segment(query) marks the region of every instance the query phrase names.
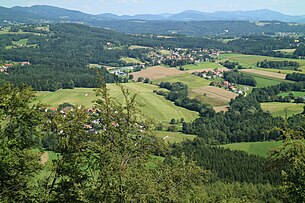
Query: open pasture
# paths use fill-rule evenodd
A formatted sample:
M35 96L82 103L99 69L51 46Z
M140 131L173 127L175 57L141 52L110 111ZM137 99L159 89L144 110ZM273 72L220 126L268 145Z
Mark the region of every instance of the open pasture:
M207 86L209 85L211 81L205 79L194 75L192 74L182 72L182 74L171 76L164 78L152 81L155 83L166 82L176 83L174 82L181 82L188 86L191 90L197 88Z
M285 82L293 82L291 81L281 79L273 78L261 75L251 73L247 72L243 72L246 74L252 76L257 82L257 86L255 87L259 88L275 85Z
M280 116L284 117L286 114L287 111L287 115L290 116L301 113L303 112L304 104L289 103L279 102L271 102L269 103L261 103L261 108L262 106L263 110L268 111L274 116Z
M228 69L221 65L217 63L209 62L200 62L202 63L191 64L183 66L183 69L184 67L187 71L191 71L193 72L195 70L212 70L218 68L216 69L223 70L228 70Z
M131 50L138 49L152 49L152 47L137 45L132 45L128 48Z
M148 78L152 80L160 79L165 78L169 76L174 76L179 75L184 73L184 72L179 70L175 68L168 68L161 66L156 66L152 67L145 69L141 71L132 73L133 76L136 81L139 77Z
M178 132L174 132L160 131L156 131L156 137L157 137L165 141L165 142L174 143L178 143L187 140L192 140L197 136L193 135L189 135Z
M227 90L216 87L210 86L205 86L207 87L203 87L193 90L193 92L203 95L204 95L210 98L218 100L221 100L225 102L229 102L232 99L236 98L239 95L237 94Z
M127 63L139 64L142 63L140 60L134 58L124 57L125 58L121 58L121 60Z
M140 108L141 112L147 117L157 121L160 121L169 123L172 118L183 118L187 121L191 121L198 117L198 113L181 108L176 106L171 102L167 100L162 96L153 93L153 90L161 89L153 85L139 83L129 83L122 85L126 88L133 94L138 92L137 101L142 105ZM93 90L88 88L76 88L78 89L64 90L60 90L56 92L38 92L37 95L38 96L36 102L40 101L43 103L48 104L52 107L56 107L60 104L67 102L72 104L83 105L87 107L92 107L92 101L97 99ZM123 102L123 96L118 86L114 84L108 84L107 87L110 91L110 95L115 98L119 102Z
M240 143L236 143L224 145L221 145L221 147L227 148L231 150L238 150L246 152L250 154L266 157L270 151L271 150L275 149L283 145L282 141L267 141L263 142L254 142Z
M281 96L286 97L284 96L289 96L290 93L291 93L296 97L305 97L305 92L297 91L290 91L292 92L285 92L278 94Z
M254 55L234 54L224 54L219 56L219 59L224 62L225 60L229 60L232 61L239 62L239 64L246 68L251 68L249 67L255 68L257 63L257 62L266 60L275 61L294 61L299 62L301 66L301 70L305 71L305 60L300 59L282 58L273 57ZM276 72L280 71L284 73L289 73L294 71L289 71L277 69L263 69L272 72Z

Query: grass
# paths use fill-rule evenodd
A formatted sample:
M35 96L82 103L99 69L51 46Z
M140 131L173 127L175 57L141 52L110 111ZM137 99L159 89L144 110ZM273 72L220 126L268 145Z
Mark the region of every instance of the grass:
M172 132L160 131L156 131L156 137L157 137L164 140L165 142L174 143L178 143L187 140L192 140L197 136L193 135L189 135L178 132Z
M288 92L280 93L279 95L284 97L289 95L290 93L294 93L292 94L296 97L304 97L305 96L305 92L295 91L290 91L292 92Z
M249 75L253 77L254 77L254 78L257 82L257 86L255 87L260 88L261 88L265 87L279 84L285 82L291 82L291 81L280 79L273 78L265 76L257 75L258 74L248 73L244 72L243 74Z
M210 81L205 79L188 73L184 73L184 74L177 75L155 80L153 82L157 84L163 81L164 82L169 82L173 83L177 82L181 82L187 85L190 89L194 89L199 88L205 86L210 86L208 85L212 82Z
M162 96L156 95L153 90L161 89L155 86L147 84L139 83L129 83L123 85L132 93L138 93L137 101L144 105L140 109L143 114L148 117L156 121L160 121L169 123L172 118L183 118L187 121L191 121L198 117L198 113L181 108L176 106L171 102L167 100ZM92 101L97 100L93 89L85 88L76 88L78 89L64 90L60 90L56 92L38 92L37 95L38 97L36 102L40 101L44 103L48 104L52 107L56 107L60 104L66 102L79 105L83 105L86 107L92 107ZM123 96L121 92L119 87L114 84L110 84L106 86L110 91L110 95L117 99L117 101L123 101Z
M131 50L138 49L152 49L152 47L144 46L136 45L132 45L128 48Z
M291 61L295 61L300 63L301 67L300 69L303 71L305 71L305 60L299 59L284 58L280 58L264 56L253 55L233 54L224 54L219 56L219 59L222 61L228 60L238 62L244 67L247 68L253 67L254 69L256 66L257 62L265 60L280 61L286 61L284 60ZM294 71L275 69L263 69L265 70L275 72L281 71L283 73L290 73Z
M139 60L134 58L124 57L125 58L121 58L121 60L127 63L135 63L133 64L143 63Z
M267 141L263 142L254 142L240 143L236 143L224 145L221 145L221 147L227 148L233 150L238 150L246 152L250 154L256 155L260 156L265 157L267 156L269 151L279 147L283 145L282 141Z
M285 53L290 54L294 53L296 49L278 49L280 50L275 50L273 51L277 51Z
M161 50L159 50L161 54L166 55L170 55L171 53L171 51L163 49Z
M186 65L183 67L188 70L195 70L208 69L223 68L225 68L221 65L216 63L210 62L203 62L199 63Z
M274 116L285 116L287 110L287 115L290 116L297 114L304 112L303 111L304 104L289 103L277 102L272 102L268 103L261 103L263 110L268 111Z
M21 39L17 41L13 41L13 43L12 41L13 45L20 46L26 46L28 42L28 38L24 39Z

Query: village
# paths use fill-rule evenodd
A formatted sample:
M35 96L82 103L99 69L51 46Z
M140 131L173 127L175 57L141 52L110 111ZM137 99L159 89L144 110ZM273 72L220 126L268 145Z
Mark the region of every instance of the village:
M226 71L222 70L214 69L213 71L209 70L199 72L197 71L193 72L194 75L201 77L208 80L212 80L212 83L211 81L210 86L218 87L241 95L245 95L246 93L249 89L248 87L238 87L238 85L234 83L230 83L230 82L223 79L224 77L224 72ZM222 80L219 80L220 79Z

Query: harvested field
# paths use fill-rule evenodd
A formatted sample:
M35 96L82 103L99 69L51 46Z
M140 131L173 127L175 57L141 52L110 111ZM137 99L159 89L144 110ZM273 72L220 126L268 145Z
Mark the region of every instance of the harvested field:
M229 110L229 106L219 106L217 107L213 107L216 112L221 112L222 111L227 112Z
M184 72L179 70L175 68L168 68L161 66L153 66L155 67L148 68L139 72L135 72L131 74L134 76L134 80L136 80L140 77L152 79L152 80L157 79L165 78L165 77L177 75L185 73Z
M193 90L193 92L204 95L210 98L211 98L228 102L232 99L237 97L238 95L238 94L231 92L217 87L209 86L205 86L207 87L203 87Z
M243 72L255 74L269 77L274 78L281 79L285 79L286 75L287 74L284 74L272 72L265 71L257 69L242 69L244 70L240 70Z

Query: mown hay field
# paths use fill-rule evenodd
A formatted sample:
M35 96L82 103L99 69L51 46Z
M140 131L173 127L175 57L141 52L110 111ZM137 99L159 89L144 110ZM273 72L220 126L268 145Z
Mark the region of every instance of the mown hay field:
M161 121L169 123L172 118L183 118L187 121L191 121L198 117L198 113L181 108L176 106L171 102L167 100L162 96L153 93L153 90L161 90L156 86L147 84L139 83L130 83L122 85L125 87L133 94L138 92L137 100L142 106L139 108L144 115L156 121ZM92 106L92 101L97 99L93 90L89 88L75 88L77 89L61 90L54 92L38 92L36 102L40 101L51 106L49 107L56 107L60 104L67 102L73 104L79 105L83 105L89 108ZM123 102L123 96L118 86L114 84L108 84L107 87L110 91L110 95L115 98L119 102Z

